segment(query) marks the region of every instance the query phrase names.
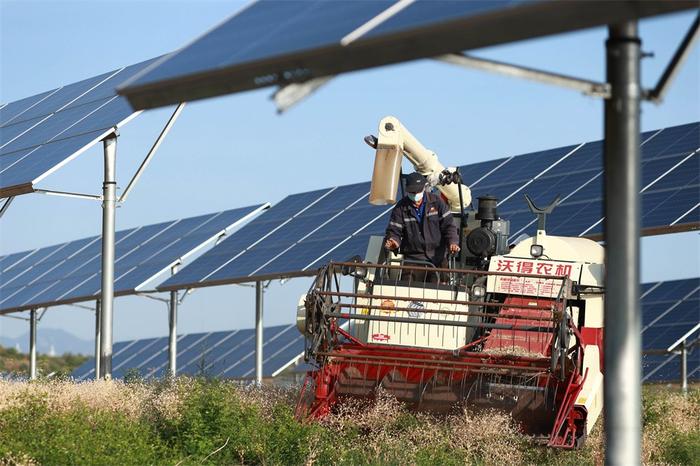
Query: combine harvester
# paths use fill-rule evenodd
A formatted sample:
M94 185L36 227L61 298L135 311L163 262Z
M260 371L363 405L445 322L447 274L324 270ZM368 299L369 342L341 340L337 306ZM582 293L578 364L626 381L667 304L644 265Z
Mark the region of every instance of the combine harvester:
M495 197L479 197L477 212L463 208L471 202L470 189L462 184L458 170L442 167L435 154L425 148L394 117L387 117L380 122L379 136L364 138L377 151L369 201L378 205L395 203L403 154L451 206L460 233L461 253L449 259L448 267L436 268L431 264L414 263L384 249L384 237L370 238L365 259L357 257L349 262L331 262L320 269L308 293L299 302L297 324L306 338L306 360L317 368L308 373L299 399L298 416L322 417L332 411L335 405L350 397L372 399L380 387L415 409L443 413L464 405L474 409L498 409L510 413L522 430L553 447L580 448L601 413L603 400L602 352L604 248L589 239L550 236L545 233L545 217L558 202L539 210L526 195L531 211L539 217L537 235L513 243L509 241L509 222L498 217Z

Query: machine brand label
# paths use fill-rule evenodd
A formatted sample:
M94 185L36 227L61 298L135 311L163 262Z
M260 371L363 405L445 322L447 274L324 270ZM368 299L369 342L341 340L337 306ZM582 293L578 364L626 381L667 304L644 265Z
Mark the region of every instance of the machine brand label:
M390 340L391 338L389 335L381 333L374 333L376 334L372 334L372 340L376 341L385 342Z
M551 261L523 259L508 257L495 257L490 261L489 271L523 274L540 275L544 278L505 276L496 276L488 281L489 292L535 296L557 297L560 292L562 281L554 278L567 276L573 280L578 280L581 272L581 264Z

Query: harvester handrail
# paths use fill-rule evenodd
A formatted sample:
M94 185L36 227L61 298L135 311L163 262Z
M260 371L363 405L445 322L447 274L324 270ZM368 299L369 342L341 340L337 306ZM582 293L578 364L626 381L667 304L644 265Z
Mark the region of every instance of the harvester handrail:
M332 351L319 351L318 355L336 359L360 359L364 361L376 360L381 361L386 361L388 357L376 355L344 353ZM448 369L452 367L484 367L486 364L482 361L477 362L459 361L448 361L436 359L437 360L427 361L431 363L430 367L447 367ZM512 369L542 373L546 372L542 367L511 364L488 364L489 368L513 370ZM397 365L401 363L412 363L419 361L425 364L426 360L415 358L392 356L391 361L396 361ZM488 357L491 359L508 359L508 356L502 355L491 355L487 353L476 353L483 358ZM528 358L518 357L517 361L524 361L533 363L542 362L541 360L547 358Z
M385 311L396 311L438 314L462 316L467 316L496 317L496 315L491 313L486 313L467 311L466 312L437 309L415 308L394 306L389 308L381 305L359 304L336 302L334 306L341 308L366 309L373 309ZM533 320L552 322L560 322L556 316L551 317L529 316L502 314L498 314L499 317L516 319ZM451 304L469 304L466 302L459 302Z
M363 320L402 323L410 323L441 325L463 327L485 328L522 331L551 332L556 328L552 326L548 327L531 325L532 326L517 326L513 324L479 323L474 323L463 321L457 321L433 319L423 319L396 317L394 316L390 317L356 314L330 312L325 315L330 317L354 320Z
M316 291L317 294L323 296L329 296L353 298L374 299L383 299L403 301L417 301L438 304L453 304L496 307L504 307L522 309L527 309L549 311L555 312L554 306L533 306L522 304L513 304L497 302L476 301L462 300L455 300L409 296L402 296L382 295L362 293L339 292L329 291ZM482 314L493 317L493 314ZM391 308L395 310L400 308Z

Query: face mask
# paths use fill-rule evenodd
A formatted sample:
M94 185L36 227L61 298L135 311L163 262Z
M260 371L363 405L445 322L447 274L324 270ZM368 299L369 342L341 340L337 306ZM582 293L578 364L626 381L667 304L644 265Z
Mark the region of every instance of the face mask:
M422 201L424 192L420 192L418 193L407 193L407 195L408 199L415 203L418 203Z

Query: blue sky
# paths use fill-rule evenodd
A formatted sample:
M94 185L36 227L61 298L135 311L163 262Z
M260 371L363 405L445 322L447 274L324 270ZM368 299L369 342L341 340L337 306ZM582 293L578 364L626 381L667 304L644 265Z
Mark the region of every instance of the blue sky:
M127 202L116 212L119 229L268 201L274 203L291 193L370 179L373 156L362 141L386 114L396 115L448 165L469 163L602 138L602 102L567 90L424 60L340 76L282 116L276 114L267 89L189 104ZM177 49L242 7L242 2L197 1L109 2L16 1L0 0L0 101L9 102ZM18 197L0 223L0 254L49 245L100 233L100 206L97 202L32 195ZM475 51L476 55L603 81L605 28L591 30ZM183 304L180 315L180 331L192 332L248 327L253 324L253 290L239 285L196 290ZM700 243L697 232L643 239L643 281L700 276ZM661 106L642 104L642 129L647 130L700 120L700 54L696 46ZM694 17L692 12L641 21L642 49L655 55L643 60L642 77L644 86L652 87ZM134 297L115 300L115 341L167 334L166 305ZM122 129L118 149L118 179L123 188L173 109L147 111ZM97 193L101 186L101 149L93 148L43 182L45 188ZM265 324L292 323L298 296L308 287L308 280L298 279L282 284L272 282L266 294ZM39 327L60 327L86 339L93 337L94 321L89 311L64 306L49 310ZM0 335L13 336L26 332L26 323L0 317Z

